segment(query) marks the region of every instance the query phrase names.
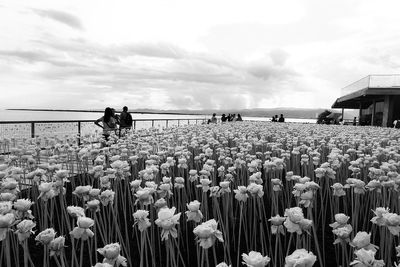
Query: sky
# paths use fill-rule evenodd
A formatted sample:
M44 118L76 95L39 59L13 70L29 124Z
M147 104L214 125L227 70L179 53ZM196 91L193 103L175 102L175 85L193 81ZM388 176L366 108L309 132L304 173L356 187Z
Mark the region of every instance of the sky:
M259 0L238 1L234 0L153 0L139 1L67 0L31 1L7 0L0 3L0 108L100 109L107 106L118 108L126 105L130 108L173 109L240 109L285 107L304 108L329 108L341 94L341 88L370 74L400 74L400 1L344 0Z

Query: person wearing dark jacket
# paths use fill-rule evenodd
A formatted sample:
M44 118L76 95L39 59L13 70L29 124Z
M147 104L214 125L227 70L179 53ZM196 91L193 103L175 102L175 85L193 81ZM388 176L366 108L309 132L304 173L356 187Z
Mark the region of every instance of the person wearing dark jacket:
M128 111L128 107L126 106L124 106L122 111L119 117L120 125L119 134L121 138L121 135L126 135L124 134L132 128L132 126L133 120L131 115Z
M280 113L280 116L278 120L278 122L285 122L285 120L282 113L281 115Z

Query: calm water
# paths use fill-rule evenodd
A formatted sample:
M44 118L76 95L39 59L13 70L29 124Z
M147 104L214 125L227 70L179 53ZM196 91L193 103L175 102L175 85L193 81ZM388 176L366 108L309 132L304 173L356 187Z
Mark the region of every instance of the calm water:
M103 113L87 112L68 112L46 111L20 111L0 110L0 121L21 121L60 120L95 120L103 116ZM207 117L203 115L179 115L157 114L131 114L133 119L164 119L171 118L178 119L201 118Z
M93 120L97 119L103 115L102 113L86 112L67 112L45 111L18 111L0 110L0 121L29 121L52 120ZM158 114L131 114L134 119L178 119L203 118L207 118L212 116L198 115L180 115ZM311 123L315 123L317 119L306 119L286 118L286 122ZM244 120L270 121L270 117L243 117Z

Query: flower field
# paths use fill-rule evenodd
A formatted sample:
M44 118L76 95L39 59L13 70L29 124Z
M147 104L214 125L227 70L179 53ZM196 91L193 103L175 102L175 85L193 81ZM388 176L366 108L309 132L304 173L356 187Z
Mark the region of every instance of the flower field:
M397 266L400 254L400 208L398 188L400 184L400 130L388 128L256 122L238 122L218 125L190 125L164 129L145 129L136 131L121 139L111 138L107 147L99 148L99 140L82 138L80 146L73 137L24 140L24 144L13 147L11 139L0 140L3 151L10 151L0 156L0 266L138 266L142 267L171 266L254 266L358 266Z

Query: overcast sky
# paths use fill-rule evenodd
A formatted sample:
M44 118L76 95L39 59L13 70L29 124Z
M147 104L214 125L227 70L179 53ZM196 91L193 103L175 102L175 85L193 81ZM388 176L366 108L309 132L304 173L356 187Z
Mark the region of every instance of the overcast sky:
M244 1L224 0L179 1L167 0L124 1L78 0L21 1L11 0L0 3L0 108L71 108L88 109L109 106L117 108L127 105L132 109L140 108L172 109L297 107L302 108L329 108L341 93L341 88L370 74L400 74L400 1L340 0L325 1L317 0Z

